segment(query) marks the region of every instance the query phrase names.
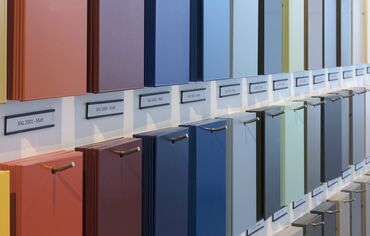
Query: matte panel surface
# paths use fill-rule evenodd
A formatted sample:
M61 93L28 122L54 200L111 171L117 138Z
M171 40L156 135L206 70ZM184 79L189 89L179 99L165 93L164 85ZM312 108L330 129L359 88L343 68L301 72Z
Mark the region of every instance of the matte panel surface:
M367 31L365 27L367 26L366 22L365 5L366 7L365 2L368 0L352 0L352 64L361 64L366 63L366 37L367 37L366 33Z
M365 120L365 94L358 94L351 98L350 99L350 138L351 136L350 145L350 164L354 165L364 160L365 156L365 125L366 127Z
M282 72L282 55L283 51L282 47L283 43L282 41L283 35L282 23L283 19L282 10L282 0L261 0L259 7L259 43L260 41L259 50L259 74L263 75L266 74L273 74Z
M281 120L282 143L281 150L282 154L281 171L282 186L281 198L281 205L287 205L305 195L304 192L304 175L305 171L304 164L304 102L292 102L285 105L285 114Z
M324 5L324 67L327 68L332 67L336 67L337 63L337 0L325 0L323 1Z
M190 25L190 0L180 0L176 1L170 0L160 0L154 1L150 0L146 0L145 9L146 9L145 32L145 86L160 86L189 83L189 69Z
M233 78L240 78L248 76L253 76L258 74L258 28L258 8L259 0L233 0L233 27L232 56L232 64Z
M189 129L190 138L191 176L191 188L190 203L192 212L190 218L191 222L190 227L190 235L207 235L222 236L226 235L227 228L226 226L227 218L226 199L227 195L226 184L226 129L226 120L207 120L186 125Z
M10 234L10 176L8 171L0 171L0 210L1 208L0 215L0 235L5 236L9 236Z
M336 208L341 210L339 214L337 214L336 223L336 236L341 236L350 235L350 197L348 193L338 193L328 199L328 201L337 203L336 204Z
M338 19L337 23L338 27L337 29L338 35L337 37L338 41L337 46L338 50L337 51L338 55L337 60L338 58L337 65L340 66L348 66L352 64L352 7L352 0L337 0L338 8L337 12L341 15L338 14Z
M311 70L314 69L319 69L323 68L323 0L305 0L305 44L306 42L305 49L305 69Z
M6 101L7 83L7 0L1 0L0 3L0 103L2 103Z

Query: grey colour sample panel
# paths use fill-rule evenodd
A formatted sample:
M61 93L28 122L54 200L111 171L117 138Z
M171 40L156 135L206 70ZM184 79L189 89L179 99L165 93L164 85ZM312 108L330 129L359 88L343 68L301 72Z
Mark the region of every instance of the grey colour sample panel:
M349 117L350 125L350 164L354 165L364 160L365 156L365 101L365 97L366 89L362 88L357 89L350 90L352 97L350 99L350 113Z
M313 213L322 215L323 219L325 223L323 226L323 235L328 236L336 236L336 226L337 214L341 212L340 211L339 207L337 210L337 207L335 203L329 202L323 202L312 210L310 211Z
M342 145L340 145L342 142L342 104L341 97L334 95L328 95L321 98L324 103L321 107L321 172L321 182L327 182L341 176L342 170Z
M337 66L347 66L351 65L352 61L352 13L351 15L352 9L352 0L338 0L337 3L338 20L337 23L337 37L338 41L337 46Z
M329 67L336 67L337 63L337 0L324 0L324 11L323 9L324 15L324 67L328 68Z
M305 101L306 108L304 112L305 128L305 191L306 194L313 191L313 190L321 185L321 106L322 104L320 98L313 98Z
M259 9L259 43L260 41L259 50L259 69L258 71L260 75L280 73L282 72L282 8L282 0L260 0Z
M304 231L304 236L322 236L323 231L323 227L324 223L321 215L317 214L307 213L309 214L306 214L292 223L292 225L298 227L302 227Z
M350 193L350 198L354 200L350 203L350 208L351 228L351 235L362 235L362 195L363 189L362 189L360 184L351 183L348 187L347 187L341 190L344 192Z
M305 69L310 70L315 69L319 69L323 68L323 0L305 0L305 61Z
M350 235L350 195L347 193L339 192L330 198L328 201L336 203L336 208L341 210L340 211L338 215L337 214L336 227L336 235L339 236L343 236Z
M257 211L257 197L256 193L257 189L256 169L257 167L256 160L257 162L257 149L256 128L258 120L255 113L244 113L246 112L219 117L226 119L228 129L227 130L228 182L228 235L238 236L257 223L256 219Z
M263 108L249 112L255 112L257 116L260 120L257 124L257 220L266 219L273 215L278 210L281 208L281 185L280 181L281 173L280 167L281 159L281 154L280 150L281 142L280 138L281 134L280 124L282 115L284 115L284 112L281 107L272 107L268 108Z

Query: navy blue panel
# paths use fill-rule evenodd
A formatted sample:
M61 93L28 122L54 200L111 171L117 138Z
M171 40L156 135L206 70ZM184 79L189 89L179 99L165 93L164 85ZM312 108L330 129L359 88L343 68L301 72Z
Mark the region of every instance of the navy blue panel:
M190 31L190 0L145 0L145 7L145 86L161 86L188 83L189 79Z
M226 120L208 120L206 121L184 125L189 127L190 136L191 174L191 187L190 202L191 206L190 219L190 236L204 236L208 235L217 236L226 236L226 230L226 176Z
M193 81L204 81L224 79L230 78L230 51L231 53L230 38L231 31L230 22L230 0L191 0L191 72L190 79Z
M143 236L152 236L175 235L188 236L188 230L189 208L188 204L189 176L189 139L187 138L188 128L169 128L171 129L160 130L137 135L134 137L143 138L143 197L144 195L143 204Z

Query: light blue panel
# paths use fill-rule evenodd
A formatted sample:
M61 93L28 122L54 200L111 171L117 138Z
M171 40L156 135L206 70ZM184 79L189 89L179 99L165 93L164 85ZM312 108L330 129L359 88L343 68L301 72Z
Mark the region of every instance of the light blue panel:
M257 164L257 149L256 126L258 121L255 113L248 113L244 112L220 117L225 118L228 126L227 133L228 189L228 235L239 236L249 228L256 224L257 206L256 194L257 188L256 170Z
M230 78L230 0L203 0L203 79L204 81Z
M337 63L337 0L325 0L324 3L324 67L336 67Z
M258 74L258 0L233 0L233 59L233 78L241 78L249 76L253 76Z

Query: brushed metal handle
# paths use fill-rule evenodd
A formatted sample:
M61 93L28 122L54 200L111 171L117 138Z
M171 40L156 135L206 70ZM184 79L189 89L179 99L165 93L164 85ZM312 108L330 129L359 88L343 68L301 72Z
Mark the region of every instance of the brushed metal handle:
M324 225L325 223L323 220L322 222L316 223L311 223L311 226L316 227Z
M359 190L355 190L352 192L357 193L363 193L367 191L367 188Z
M141 148L139 147L134 147L136 148L132 148L127 150L111 150L113 153L119 155L121 158L125 156L130 155L134 153L142 151L141 150Z
M210 133L219 132L225 130L227 130L227 126L226 125L221 127L215 128L209 128L203 127L203 129L205 129L207 131L212 132Z
M337 210L333 211L329 210L324 213L331 214L336 214L341 212L341 210Z
M322 101L318 103L309 103L307 104L314 107L319 106L320 106L326 103L326 101Z
M58 172L62 172L75 167L75 165L76 167L75 162L72 162L68 163L64 165L56 167L53 167L51 168L52 174L57 174Z
M245 125L250 124L261 120L260 119L258 116L257 118L245 121L241 122Z
M354 198L350 198L352 199L341 201L344 203L351 203L357 200Z
M291 110L296 111L301 110L307 107L308 106L304 105L296 108L294 108Z
M285 114L285 111L280 111L282 112L272 113L265 113L268 115L272 117L272 118Z
M173 144L182 140L189 138L189 137L188 133L185 134L181 136L175 137L170 137L167 139L173 143Z

